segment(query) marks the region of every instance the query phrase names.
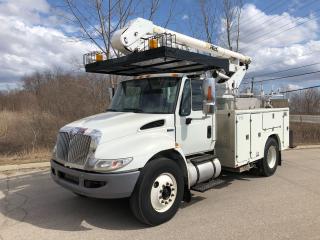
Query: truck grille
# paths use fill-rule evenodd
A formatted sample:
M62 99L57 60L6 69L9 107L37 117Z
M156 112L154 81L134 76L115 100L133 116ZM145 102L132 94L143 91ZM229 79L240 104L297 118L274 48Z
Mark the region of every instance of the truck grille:
M69 133L65 132L61 132L58 134L57 145L57 158L62 161L71 163L79 165L84 165L88 155L90 147L91 141L91 137L86 135L80 134L75 134L73 135Z

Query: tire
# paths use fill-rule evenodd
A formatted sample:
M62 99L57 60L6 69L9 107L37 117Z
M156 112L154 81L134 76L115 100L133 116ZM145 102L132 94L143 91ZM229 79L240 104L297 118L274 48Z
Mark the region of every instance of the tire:
M89 198L87 196L74 192L72 193L79 197L84 198Z
M178 164L167 158L158 158L148 163L142 170L135 188L130 200L130 206L133 213L137 219L146 224L152 226L158 225L171 219L177 212L183 197L184 187L184 179Z
M259 169L262 176L268 177L273 175L276 171L277 167L279 163L280 154L279 151L279 147L277 141L273 138L268 138L268 139L265 146L264 153L264 158L261 160Z

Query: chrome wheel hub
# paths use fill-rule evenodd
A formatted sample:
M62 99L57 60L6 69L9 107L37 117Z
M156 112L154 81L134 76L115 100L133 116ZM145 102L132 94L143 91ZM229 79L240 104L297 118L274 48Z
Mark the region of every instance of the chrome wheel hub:
M173 204L176 198L177 187L177 183L176 180L172 174L168 173L163 173L157 177L153 183L150 195L152 207L158 212L164 212L168 210Z
M270 169L273 169L275 167L277 155L277 151L275 146L270 146L267 153L267 162Z

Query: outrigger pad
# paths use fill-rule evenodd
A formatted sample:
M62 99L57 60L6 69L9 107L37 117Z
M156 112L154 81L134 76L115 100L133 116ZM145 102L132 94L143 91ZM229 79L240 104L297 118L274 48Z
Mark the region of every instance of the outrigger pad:
M227 72L229 72L229 60L189 51L165 46L140 52L134 52L128 55L121 57L97 62L86 64L85 67L86 72L107 74L129 76L134 76L146 74L169 73L187 73L217 69L223 69Z

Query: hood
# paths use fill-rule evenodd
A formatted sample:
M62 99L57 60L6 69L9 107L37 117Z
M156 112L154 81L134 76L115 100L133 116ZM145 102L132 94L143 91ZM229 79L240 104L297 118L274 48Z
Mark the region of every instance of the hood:
M146 114L142 113L122 112L106 112L81 119L71 123L62 128L75 128L94 129L100 131L102 134L100 141L100 143L106 142L118 138L124 137L142 131L147 131L152 129L140 130L141 127L149 123L160 120L164 120L164 127L174 127L170 126L174 117L174 114Z

